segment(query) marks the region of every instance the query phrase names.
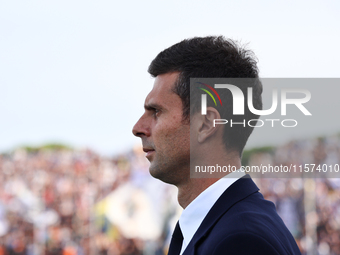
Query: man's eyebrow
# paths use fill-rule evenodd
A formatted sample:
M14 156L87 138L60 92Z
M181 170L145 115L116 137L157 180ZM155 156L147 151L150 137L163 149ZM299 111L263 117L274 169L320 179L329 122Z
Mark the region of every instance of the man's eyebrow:
M162 109L162 106L158 105L160 104L151 103L147 103L149 104L145 104L144 107L146 110L161 109Z

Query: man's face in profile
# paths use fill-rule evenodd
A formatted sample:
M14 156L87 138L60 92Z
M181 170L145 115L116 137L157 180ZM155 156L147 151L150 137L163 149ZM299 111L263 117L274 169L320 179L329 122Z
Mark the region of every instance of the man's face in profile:
M182 169L189 169L190 161L190 124L183 121L183 107L181 99L173 90L179 74L178 72L158 75L155 80L153 88L146 98L144 107L145 111L133 128L133 134L141 138L143 145L143 150L147 153L146 156L150 162L150 174L154 177L171 184L179 184L183 178L189 175L189 171L185 171Z

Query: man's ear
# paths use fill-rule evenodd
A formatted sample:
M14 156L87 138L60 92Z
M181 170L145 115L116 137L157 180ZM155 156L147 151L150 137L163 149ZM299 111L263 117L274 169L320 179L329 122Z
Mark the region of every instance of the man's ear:
M199 143L203 143L206 140L214 135L217 131L221 125L215 126L214 125L214 120L217 119L221 119L220 114L215 108L211 107L207 107L206 115L201 115L201 125L198 131L198 141Z

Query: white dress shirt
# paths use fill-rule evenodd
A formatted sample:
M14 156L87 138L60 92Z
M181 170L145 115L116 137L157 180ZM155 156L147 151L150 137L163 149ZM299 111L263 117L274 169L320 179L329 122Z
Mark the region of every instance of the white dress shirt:
M180 255L182 255L184 251L202 222L210 210L218 199L224 192L227 188L240 178L246 174L240 171L236 171L229 174L224 178L222 178L210 186L195 198L183 211L180 217L179 222L180 227L183 235L183 240L182 247Z

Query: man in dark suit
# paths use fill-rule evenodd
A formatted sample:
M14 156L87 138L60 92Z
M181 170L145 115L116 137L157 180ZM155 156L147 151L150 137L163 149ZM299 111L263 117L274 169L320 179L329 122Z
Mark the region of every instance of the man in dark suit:
M200 109L200 104L195 95L190 98L190 78L252 78L253 106L257 109L262 109L262 86L258 78L258 71L255 58L252 52L241 47L233 41L218 37L204 37L185 40L161 52L152 62L149 68L149 73L156 78L153 88L145 100L145 111L133 128L133 133L142 139L143 148L150 163L151 176L178 187L178 202L184 209L174 231L169 250L170 255L191 254L301 254L294 239L276 212L275 207L271 202L264 200L258 189L249 176L240 171L242 151L255 124L229 127L225 125L215 125L215 120L234 118L234 122L239 122L239 116L233 116L231 94L227 94L222 106L211 100L207 102L204 115ZM191 178L190 171L195 166L229 166L228 171L221 173L228 178L213 174L211 178ZM244 121L257 120L258 116L246 109L242 117ZM243 94L247 95L247 87L237 83Z

